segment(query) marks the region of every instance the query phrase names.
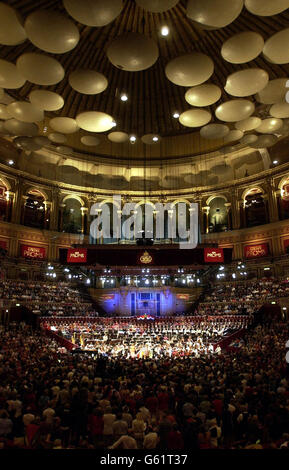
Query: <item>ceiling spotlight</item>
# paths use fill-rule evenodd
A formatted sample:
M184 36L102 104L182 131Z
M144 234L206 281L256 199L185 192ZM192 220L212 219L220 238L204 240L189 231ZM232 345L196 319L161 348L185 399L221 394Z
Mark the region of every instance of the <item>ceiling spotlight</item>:
M117 126L117 123L114 121L112 121L112 126L115 127Z
M278 160L274 160L273 163L275 165L279 164L278 163Z
M168 36L170 31L168 27L169 26L163 26L161 29L161 35L165 37L166 36Z
M173 115L174 118L177 119L179 118L180 114L177 112L176 111Z
M9 165L13 165L14 163L14 161L13 160L9 160L8 163Z
M156 136L154 136L152 140L155 142L156 142L160 139Z
M120 98L122 102L123 101L124 102L128 100L128 96L124 93L123 93Z
M131 137L130 135L130 141L133 145L136 141L136 138L133 134Z

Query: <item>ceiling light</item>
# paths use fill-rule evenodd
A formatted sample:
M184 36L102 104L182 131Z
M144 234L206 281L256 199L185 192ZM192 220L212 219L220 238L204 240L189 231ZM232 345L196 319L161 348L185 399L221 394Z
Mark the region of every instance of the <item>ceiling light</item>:
M174 118L177 119L179 118L180 114L177 112L176 111L173 115Z
M9 160L8 163L9 165L13 165L14 163L14 161L13 160Z
M130 141L131 143L135 143L136 142L136 138L133 134L131 137L130 135Z
M156 136L154 136L152 140L155 142L156 142L160 139Z
M120 98L122 102L123 101L124 102L128 100L128 96L124 93L125 94L122 94Z
M170 31L168 27L169 26L163 26L161 29L161 35L165 37L166 36L168 36Z
M112 121L112 127L116 127L117 125L118 124L114 121Z
M273 163L274 165L278 164L278 160L274 160Z

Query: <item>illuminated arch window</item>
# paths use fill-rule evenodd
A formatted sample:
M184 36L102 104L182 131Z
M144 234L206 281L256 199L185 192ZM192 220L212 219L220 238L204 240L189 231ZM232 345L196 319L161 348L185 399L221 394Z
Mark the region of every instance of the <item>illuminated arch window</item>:
M113 230L113 222L114 224L113 215L114 211L116 211L119 209L111 202L107 202L105 203L109 210L109 233L107 237L103 239L103 243L107 244L116 243L118 240L118 238L116 238L112 235L114 235Z
M224 197L217 196L211 200L209 204L210 209L209 212L209 232L222 232L228 230L228 213L227 209L225 205L227 201Z
M153 205L144 202L138 205L137 210L138 211L135 229L135 235L139 244L142 244L141 240L146 239L148 243L154 239L154 222L153 213L154 209Z
M267 205L265 200L263 191L259 188L252 188L245 196L244 204L245 222L247 227L251 227L266 224L268 221L267 209Z
M176 237L174 241L178 242L187 240L187 231L189 230L190 226L190 214L189 210L191 205L187 202L183 201L178 201L175 205L176 227Z
M4 221L8 221L9 216L8 211L9 207L8 207L7 188L4 182L0 179L0 220Z
M289 176L282 184L281 188L281 192L279 200L279 216L281 220L288 219L289 217Z
M64 201L65 207L63 213L63 231L67 233L82 233L82 218L81 209L82 205L78 199L72 197L67 199Z

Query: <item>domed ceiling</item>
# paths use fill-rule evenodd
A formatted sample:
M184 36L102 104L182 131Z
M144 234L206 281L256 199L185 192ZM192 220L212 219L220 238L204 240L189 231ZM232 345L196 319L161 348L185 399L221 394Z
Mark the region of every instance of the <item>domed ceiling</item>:
M0 102L0 133L23 149L36 151L46 147L68 156L72 152L121 158L165 158L188 155L200 155L219 150L225 154L236 148L251 146L256 149L272 146L289 134L289 105L285 100L287 80L289 76L289 0L71 0L12 0L0 3L0 86L4 90Z

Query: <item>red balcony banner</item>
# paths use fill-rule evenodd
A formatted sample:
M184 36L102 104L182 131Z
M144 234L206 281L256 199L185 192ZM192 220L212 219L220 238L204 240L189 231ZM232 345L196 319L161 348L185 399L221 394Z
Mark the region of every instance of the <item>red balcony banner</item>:
M255 258L264 257L268 256L269 252L269 248L267 243L262 243L264 244L252 245L248 245L244 247L244 251L245 257L246 259Z
M8 245L7 241L3 240L0 240L0 248L7 250L8 249Z
M204 248L204 259L205 263L223 263L224 261L224 253L222 248Z
M289 239L285 239L284 241L283 239L283 244L285 252L287 253L288 251L289 243Z
M70 263L86 263L87 261L87 249L85 248L76 248L74 249L68 249L67 254L67 262Z
M25 245L21 245L21 257L34 259L43 260L46 258L46 248L42 247L38 247Z

